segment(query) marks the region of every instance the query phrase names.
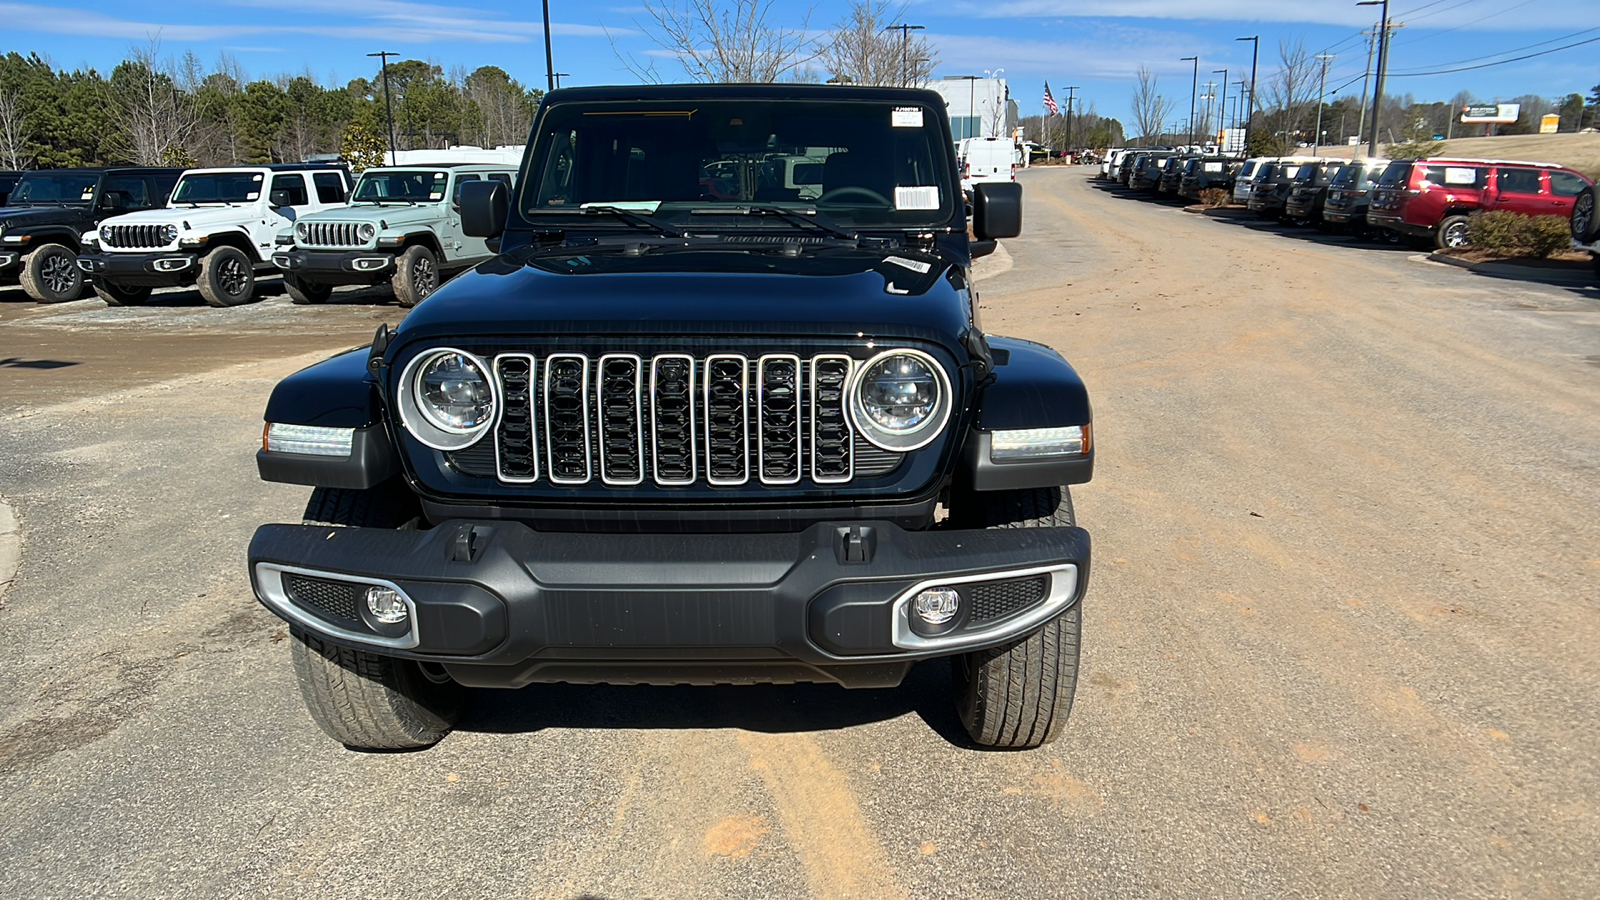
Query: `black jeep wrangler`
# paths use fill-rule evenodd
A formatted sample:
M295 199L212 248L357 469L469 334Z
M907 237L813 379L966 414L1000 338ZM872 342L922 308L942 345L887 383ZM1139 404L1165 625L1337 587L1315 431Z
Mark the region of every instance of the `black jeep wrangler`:
M183 169L173 168L112 168L28 171L23 173L11 190L6 206L0 209L0 276L13 273L27 294L39 302L53 303L77 300L86 283L77 263L83 234L104 219L134 211L164 206Z
M1093 463L1090 405L1083 382L1061 355L1041 344L984 334L979 323L966 221L943 99L925 90L802 85L662 86L560 89L544 98L516 188L488 180L463 189L463 229L497 244L498 256L442 287L372 343L288 376L271 394L258 470L265 480L315 486L303 523L262 525L249 546L250 575L259 601L290 624L293 661L310 714L331 737L357 748L400 748L432 745L452 727L468 688L517 688L536 682L684 684L827 681L854 688L894 688L918 660L951 657L957 711L978 745L1031 748L1052 739L1069 715L1078 671L1080 610L1090 563L1088 533L1075 526L1067 485L1089 481ZM1021 186L980 185L971 230L980 241L1015 236L1021 229ZM787 175L796 156L819 164L821 187L805 199ZM701 174L731 170L713 191Z

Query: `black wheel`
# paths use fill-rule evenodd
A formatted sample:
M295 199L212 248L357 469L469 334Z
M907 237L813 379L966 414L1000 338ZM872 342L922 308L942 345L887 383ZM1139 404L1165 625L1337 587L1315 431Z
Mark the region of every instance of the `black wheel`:
M298 628L292 628L291 656L301 693L312 718L327 735L351 748L389 750L423 748L437 743L451 730L465 705L468 693L437 667L332 644ZM413 528L419 518L415 501L404 487L393 481L365 491L319 488L312 493L304 519L306 524L387 528Z
M77 257L72 249L57 243L46 243L33 250L26 258L19 277L21 285L28 296L41 303L56 303L72 301L80 297L84 284L83 273L77 268Z
M1585 186L1575 197L1570 223L1572 237L1582 243L1590 243L1600 237L1600 216L1597 216L1595 191L1594 186Z
M304 305L319 304L325 303L330 297L333 290L333 285L308 282L292 274L283 274L283 281L286 291L294 304Z
M1469 231L1469 218L1464 215L1451 215L1442 220L1435 232L1435 242L1438 249L1460 249L1470 246Z
M96 279L91 282L95 294L110 307L137 306L145 304L151 296L153 289L149 287L124 287Z
M255 279L254 269L250 260L243 251L231 246L221 246L213 250L202 259L197 284L200 294L207 304L219 308L237 306L253 299Z
M406 250L396 261L396 270L390 280L399 305L408 308L412 307L435 291L441 283L440 273L436 256L427 246L415 245Z
M952 657L953 693L959 717L973 741L982 746L1017 749L1038 747L1055 739L1070 716L1078 674L1081 627L1081 604L1076 604L1025 637L1001 646ZM969 494L959 498L950 518L952 527L1013 529L1071 526L1075 520L1068 488L1055 488Z

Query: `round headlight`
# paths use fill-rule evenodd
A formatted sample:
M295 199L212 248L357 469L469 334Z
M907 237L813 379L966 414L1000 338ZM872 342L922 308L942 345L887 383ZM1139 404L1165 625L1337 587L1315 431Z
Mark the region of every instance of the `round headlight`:
M178 230L176 226L172 224L168 224L162 227L161 235L164 242L169 243L176 241L178 237Z
M298 238L302 240L308 239L310 231L309 223L301 222L296 224L295 229L295 233Z
M376 228L370 223L364 223L359 226L358 233L360 240L364 242L369 241L376 235Z
M398 397L402 423L422 443L439 450L456 450L471 445L490 427L495 415L497 394L488 364L477 356L460 350L442 348L417 356L407 366L399 384Z
M948 420L951 406L949 382L942 368L927 354L913 350L895 350L882 353L859 368L852 394L852 418L857 428L871 443L885 450L904 452L917 449L933 441Z

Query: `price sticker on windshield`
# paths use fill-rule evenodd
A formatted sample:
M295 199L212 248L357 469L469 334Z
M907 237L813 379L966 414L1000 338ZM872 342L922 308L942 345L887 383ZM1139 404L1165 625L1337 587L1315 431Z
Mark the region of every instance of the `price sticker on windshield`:
M892 110L891 119L891 125L895 128L920 128L923 124L923 110L919 107L897 107Z
M93 186L88 186L83 189L80 198L83 201L88 201L93 199L94 190Z
M936 210L940 208L939 186L896 186L895 191L895 209L900 210Z

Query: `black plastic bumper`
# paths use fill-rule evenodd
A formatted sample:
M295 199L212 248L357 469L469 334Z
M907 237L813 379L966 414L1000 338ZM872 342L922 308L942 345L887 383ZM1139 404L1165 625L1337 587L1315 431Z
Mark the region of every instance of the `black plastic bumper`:
M21 252L13 250L0 250L0 272L17 265L21 259Z
M370 284L389 278L394 268L394 255L381 250L333 251L315 251L295 248L275 250L272 255L273 264L279 269L293 274L306 281L324 284ZM366 268L359 267L365 262Z
M128 253L89 252L78 255L78 266L86 274L118 285L145 287L157 287L174 286L192 283L198 275L201 262L197 253L171 250L170 252Z
M539 681L684 683L830 681L853 687L894 686L914 661L992 646L1020 637L1080 601L1089 576L1090 538L1082 528L910 531L882 522L819 524L801 532L748 535L626 535L537 532L519 523L454 520L422 532L273 524L258 528L249 550L251 579L258 599L281 618L330 640L388 655L440 662L458 681L475 686L516 687ZM908 613L910 596L932 586L951 586L962 595L961 611L936 634ZM389 586L403 594L411 611L408 622L392 626L377 625L363 604L367 585ZM982 594L995 595L1030 578L1039 598L999 616L982 614ZM356 586L353 619L329 613L305 581Z

